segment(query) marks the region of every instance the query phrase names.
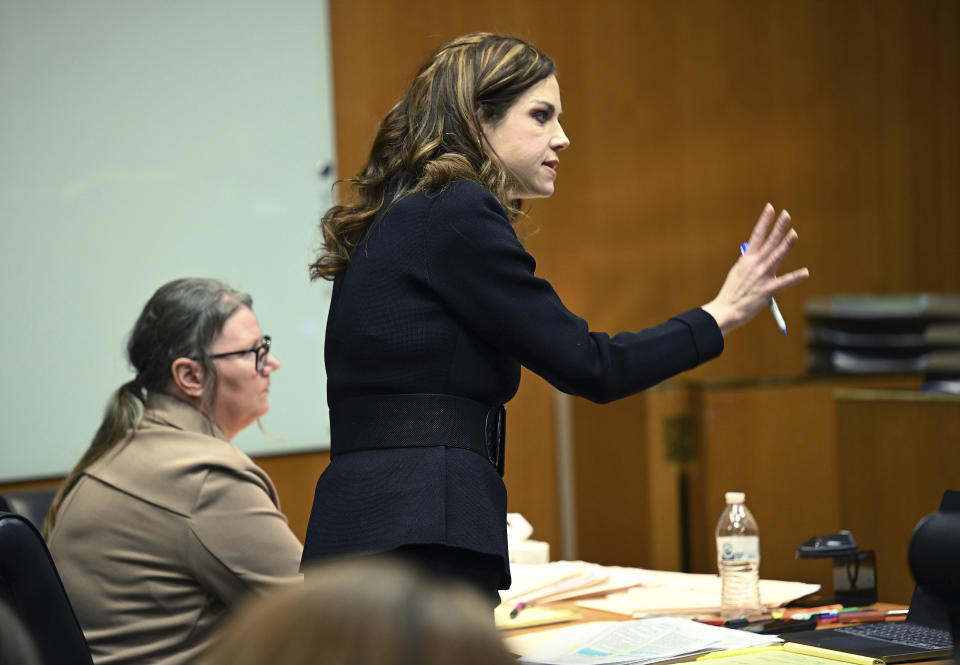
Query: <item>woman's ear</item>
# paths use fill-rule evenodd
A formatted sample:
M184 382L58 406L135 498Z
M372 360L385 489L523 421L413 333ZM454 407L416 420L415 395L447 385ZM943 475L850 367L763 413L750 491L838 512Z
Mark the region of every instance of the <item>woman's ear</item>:
M492 123L489 122L484 111L478 103L475 109L476 124L474 128L474 132L479 132L479 135L475 137L485 149L487 145L486 134L492 127Z
M202 397L204 385L204 374L203 369L199 362L186 357L180 357L173 361L171 368L172 379L175 385L185 396L198 399Z

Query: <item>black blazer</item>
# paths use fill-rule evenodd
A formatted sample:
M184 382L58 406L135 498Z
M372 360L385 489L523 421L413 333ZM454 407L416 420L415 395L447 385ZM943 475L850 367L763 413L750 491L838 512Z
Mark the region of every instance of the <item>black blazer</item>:
M412 194L391 207L352 255L349 268L335 279L326 332L325 352L329 407L360 396L419 393L455 395L490 405L507 403L519 386L521 364L563 391L601 403L631 395L721 354L724 340L714 319L699 307L641 332L623 332L613 336L589 330L586 322L566 309L549 283L535 276L535 261L523 248L500 203L481 185L463 180L436 194ZM504 586L510 585L505 521L506 495L502 480L487 459L467 450L445 447L397 448L337 455L337 441L333 441L333 461L319 478L305 544L304 561L346 553L383 551L407 544L444 544L502 557Z

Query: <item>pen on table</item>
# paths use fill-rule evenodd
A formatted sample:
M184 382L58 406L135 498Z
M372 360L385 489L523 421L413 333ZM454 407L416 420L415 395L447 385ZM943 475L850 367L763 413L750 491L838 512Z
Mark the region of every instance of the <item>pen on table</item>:
M793 614L788 617L792 620L803 621L809 619L816 619L818 623L844 622L844 617L853 617L871 613L881 612L880 610L872 609L868 607L849 607L831 608L827 606L817 610L799 614ZM846 621L862 621L863 619L850 618Z
M748 617L742 617L725 621L719 624L725 627L737 629L745 628L748 626L759 623L763 623L771 620L772 616L768 613L756 615Z
M849 607L844 607L841 609L821 613L815 617L818 622L836 622L841 621L843 617L867 612L870 608L851 606Z
M770 309L776 323L785 336L787 333L787 327L775 299L771 297L770 302ZM748 242L743 242L740 246L741 255L747 251L748 247Z
M726 627L735 629L742 628L746 627L751 622L745 617L740 618L728 620L721 624Z
M518 602L511 611L509 615L511 619L516 618L520 611L526 607L528 603Z
M902 610L873 610L864 609L854 612L842 613L837 616L840 623L875 621L885 621L888 617L903 616L905 612Z
M812 615L839 610L844 608L841 604L831 604L822 606L807 608L786 608L772 613L774 619L790 619L795 617L804 619L808 619Z
M862 608L857 607L843 608L833 608L825 607L825 608L810 610L806 612L795 613L783 618L788 618L792 620L804 620L815 619L819 621L823 621L836 620L839 615L843 613L847 613L857 611L862 611Z

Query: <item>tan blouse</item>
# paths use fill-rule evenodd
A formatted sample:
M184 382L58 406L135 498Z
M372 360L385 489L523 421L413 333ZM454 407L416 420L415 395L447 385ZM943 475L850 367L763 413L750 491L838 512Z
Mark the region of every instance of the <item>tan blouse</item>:
M144 423L127 445L90 466L62 505L48 544L97 665L139 663L174 665L191 662L208 643L212 626L244 593L277 584L299 582L302 547L280 511L276 491L269 477L247 455L235 448L205 416L186 403L167 395L150 395Z

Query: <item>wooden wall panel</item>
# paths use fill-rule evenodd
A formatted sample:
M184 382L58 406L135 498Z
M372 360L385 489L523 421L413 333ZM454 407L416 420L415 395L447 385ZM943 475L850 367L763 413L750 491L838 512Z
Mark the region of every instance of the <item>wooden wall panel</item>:
M712 298L764 202L791 210L801 238L788 267L809 266L812 279L778 299L791 330L784 339L766 315L728 337L725 355L684 378L707 380L799 375L805 367L803 300L837 292L899 292L960 289L960 203L955 183L960 181L960 5L950 0L782 0L778 1L558 0L550 5L524 0L450 1L330 0L339 173L346 177L361 168L378 122L402 92L415 70L437 45L459 34L479 30L507 32L529 39L553 56L558 65L570 149L562 154L556 195L533 203L522 227L541 274L552 282L567 304L597 329L612 331L643 327ZM555 491L550 453L553 433L547 386L527 373L510 414L509 509L523 512L540 532L549 534L558 522L555 508L542 502ZM587 433L580 433L576 446L594 446Z
M508 488L508 511L522 513L534 527L533 539L549 542L551 554L556 559L560 550L560 519L557 507L557 476L554 451L553 390L542 381L531 381L532 374L523 369L524 388L507 406L506 452L504 480Z
M286 516L292 530L303 543L305 537L307 525L312 507L316 480L329 463L330 457L328 450L270 456L260 456L254 459L271 478L278 492L281 510Z
M686 443L694 444L692 428L688 442L670 441L677 438L671 429L693 424L690 388L676 383L668 383L648 391L607 405L598 405L579 398L573 401L573 436L575 451L576 510L579 558L606 564L669 570L683 570L682 496L681 479L687 465L669 448Z
M62 478L52 478L34 479L0 484L0 494L17 491L38 489L57 488L62 481Z
M684 570L689 568L686 542L688 538L687 511L689 468L696 451L696 429L694 392L687 386L675 383L667 383L644 393L648 406L646 427L648 446L647 454L648 470L645 487L650 509L647 518L649 537L648 559L644 567L661 570ZM636 523L634 529L642 528L642 523Z
M641 394L601 406L579 399L573 402L573 422L578 548L578 558L603 564L648 567L650 532L648 517L650 513L646 484L648 474L647 403L646 396Z
M311 508L316 479L329 462L329 452L324 451L258 457L254 459L269 475L277 488L282 510L287 518L292 530L302 542L304 538ZM0 484L0 493L28 489L58 487L63 478L48 478L12 483Z
M588 3L560 0L547 11L538 3L499 0L442 3L335 0L331 1L340 174L349 175L361 166L377 123L433 46L460 33L480 29L507 31L529 38L553 55L558 64L571 149L563 154L556 196L531 204L531 223L541 231L528 240L542 270L572 306L600 329L634 328L711 299L765 200L792 210L802 239L790 265L809 264L814 275L809 284L781 298L786 318L801 333L804 298L839 291L960 290L958 194L952 185L960 175L960 138L955 120L960 114L960 10L955 2L861 1L639 2L628 0ZM796 373L804 368L802 346L770 335L770 322L760 322L732 338L725 358L701 373L710 378Z
M759 523L761 538L761 574L770 579L801 580L819 583L828 592L832 591L831 567L826 562L795 559L796 546L811 537L851 527L843 520L841 489L846 483L843 465L838 464L837 451L846 442L837 438L836 390L852 385L899 386L919 387L918 377L878 377L874 379L823 379L795 382L754 383L728 386L702 386L698 391L699 403L695 406L699 444L697 459L691 472L690 523L691 559L693 572L716 571L714 528L724 506L725 491L745 491L747 504ZM898 492L897 487L891 486L880 491Z
M808 265L810 281L778 298L791 332L783 339L765 315L728 338L724 356L682 378L700 381L798 375L805 371L802 304L809 297L839 292L960 291L960 193L960 46L960 5L953 0L739 0L602 0L558 0L548 5L527 0L406 0L330 0L339 173L344 177L360 169L377 125L431 49L458 34L479 30L507 32L532 40L557 60L570 147L563 155L556 196L532 203L521 228L541 274L552 282L570 308L602 330L636 329L712 299L762 205L768 200L792 212L801 238L788 266ZM559 532L553 450L552 388L525 372L519 395L509 407L508 483L511 510L523 512L556 551ZM297 469L280 460L272 471L296 532L304 522L322 455ZM676 468L660 476L655 457L640 463L654 476L644 500L650 512L667 503ZM636 445L632 437L596 432L579 425L576 446L583 451ZM742 417L767 422L760 401L736 403ZM595 407L613 423L630 408ZM820 406L790 414L815 422ZM655 443L657 420L649 420L645 436ZM707 436L721 437L720 425L709 424ZM671 560L671 545L654 560Z
M843 477L840 486L840 513L844 523L853 533L861 548L876 550L879 593L882 599L909 604L914 585L907 561L909 539L917 522L924 516L937 510L945 489L960 490L960 397L909 392L851 390L838 392L837 414L838 464Z

